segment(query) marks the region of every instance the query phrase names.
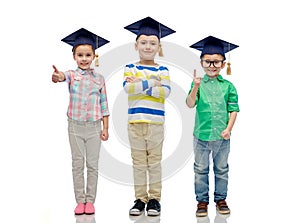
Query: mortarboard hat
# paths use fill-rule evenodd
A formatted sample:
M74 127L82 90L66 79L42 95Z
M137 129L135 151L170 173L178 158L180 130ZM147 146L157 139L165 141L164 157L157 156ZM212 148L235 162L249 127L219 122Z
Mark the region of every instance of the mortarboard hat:
M212 36L209 36L205 38L190 46L190 47L198 50L202 52L200 57L201 57L205 54L220 54L225 57L225 53L226 53L238 47L237 45L230 43Z
M158 37L158 39L160 39L177 31L175 31L168 27L151 18L152 17L147 17L145 18L140 20L129 25L125 27L124 28L132 32L137 35L137 39L136 37L137 40L139 36L143 34L146 35L154 35Z
M73 51L76 46L84 44L87 44L92 46L94 50L108 43L109 43L109 41L87 30L83 28L82 28L78 30L69 35L61 40L62 41L72 46L73 46L72 51ZM98 55L96 55L96 60L95 65L98 66Z
M109 41L83 28L82 28L78 30L69 35L61 40L62 41L74 47L75 47L82 44L88 44L92 46L94 50L104 45L109 42Z
M237 45L233 44L223 40L217 38L212 36L209 36L197 42L190 46L190 47L198 50L201 51L200 59L204 54L221 54L225 59L225 53L226 53L238 47ZM227 62L228 67L227 68L227 74L231 74L230 66L230 62Z

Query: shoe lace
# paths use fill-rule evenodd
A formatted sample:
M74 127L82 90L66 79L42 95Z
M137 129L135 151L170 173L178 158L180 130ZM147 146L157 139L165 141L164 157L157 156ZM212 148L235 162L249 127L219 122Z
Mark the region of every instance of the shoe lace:
M217 204L220 208L228 208L228 206L225 200L220 200L222 201L218 201Z
M147 205L148 209L157 209L159 205L158 206L158 201L154 199L151 199L148 203Z
M200 202L200 204L199 202L197 206L198 208L199 209L206 209L207 207L207 203L205 202Z
M134 204L133 208L142 209L144 208L144 203L139 199L135 201L135 206Z

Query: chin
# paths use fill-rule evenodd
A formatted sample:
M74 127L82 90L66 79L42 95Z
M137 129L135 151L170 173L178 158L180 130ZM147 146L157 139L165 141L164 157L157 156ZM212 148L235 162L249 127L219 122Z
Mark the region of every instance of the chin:
M207 75L211 77L215 77L219 75L218 73L207 73Z

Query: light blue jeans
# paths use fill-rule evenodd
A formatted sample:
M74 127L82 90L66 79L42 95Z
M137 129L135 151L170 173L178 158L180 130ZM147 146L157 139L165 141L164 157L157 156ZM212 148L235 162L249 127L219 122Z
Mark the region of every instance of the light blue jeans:
M205 202L209 203L209 174L210 154L212 151L213 169L215 178L215 182L214 201L225 200L227 196L228 174L229 169L228 162L228 157L230 150L230 140L203 141L195 137L194 138L194 152L195 160L194 164L195 182L195 188L196 200L199 202Z

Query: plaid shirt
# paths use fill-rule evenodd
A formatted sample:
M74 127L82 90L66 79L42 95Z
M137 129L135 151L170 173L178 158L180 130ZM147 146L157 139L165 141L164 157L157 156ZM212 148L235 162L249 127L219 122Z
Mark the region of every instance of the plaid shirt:
M98 74L92 69L88 71L77 68L75 71L71 70L64 72L65 77L67 82L69 86L70 98L68 110L67 114L69 118L79 121L96 121L100 119L105 116L109 116L107 97L104 77L102 75Z

